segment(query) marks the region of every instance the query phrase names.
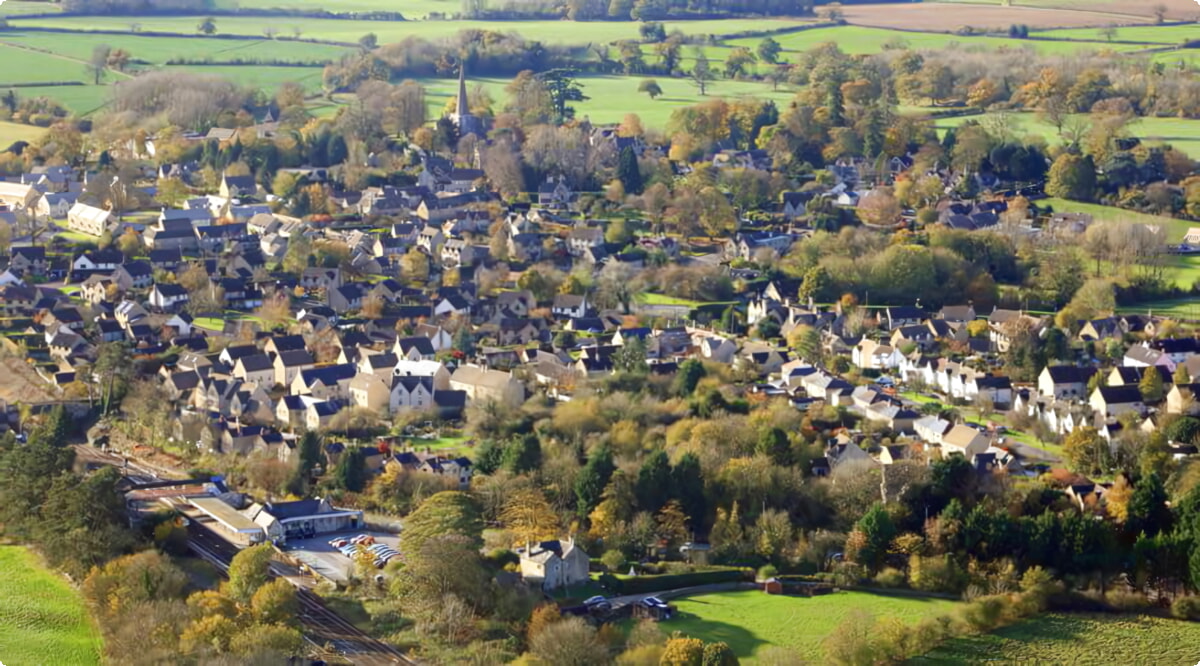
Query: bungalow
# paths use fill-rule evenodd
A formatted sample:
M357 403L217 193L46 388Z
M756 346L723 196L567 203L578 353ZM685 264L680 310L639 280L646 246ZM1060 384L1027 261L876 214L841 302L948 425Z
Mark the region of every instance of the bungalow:
M927 313L919 307L909 306L896 306L885 309L885 320L888 330L893 331L900 328L918 326L928 317Z
M116 250L97 250L79 255L72 260L72 272L110 272L116 269L124 260L123 254Z
M586 295L566 294L557 294L552 305L552 314L557 318L579 318L587 316L590 308L587 299Z
M1170 355L1144 343L1140 345L1133 345L1127 350L1122 360L1122 365L1129 367L1141 367L1160 366L1173 373L1177 363Z

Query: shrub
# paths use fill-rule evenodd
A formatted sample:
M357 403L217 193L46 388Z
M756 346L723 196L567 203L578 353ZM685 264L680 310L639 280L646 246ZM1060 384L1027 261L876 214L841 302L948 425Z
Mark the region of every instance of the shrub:
M1171 605L1171 612L1173 616L1179 619L1195 621L1200 621L1200 596L1186 596L1178 599Z
M763 581L776 577L778 573L777 568L770 563L759 568L756 575L756 580Z
M649 575L623 579L607 574L601 577L601 584L612 584L609 588L615 593L624 595L649 593L685 587L731 582L749 581L750 570L741 569L722 569L718 570L681 574Z
M618 550L609 550L604 553L601 558L601 562L608 571L613 572L619 572L624 566L626 562L625 558L622 552Z
M910 559L910 584L914 589L930 592L957 593L963 590L966 583L966 575L949 555L924 557L913 555Z
M1012 601L1005 595L993 595L982 597L965 605L961 611L961 618L972 630L981 633L986 633L1000 626L1011 617L1012 609Z
M1114 609L1123 612L1135 612L1143 610L1147 608L1151 605L1149 600L1145 594L1139 592L1124 590L1114 590L1107 593L1105 599L1108 604Z
M895 568L887 567L882 570L875 578L875 583L881 587L886 588L900 588L905 586L906 582L906 578L903 572Z

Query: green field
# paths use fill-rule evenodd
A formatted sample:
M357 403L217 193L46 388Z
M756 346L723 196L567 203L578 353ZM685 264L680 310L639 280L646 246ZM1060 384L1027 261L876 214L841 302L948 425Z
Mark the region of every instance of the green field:
M61 577L43 568L31 551L19 546L0 546L0 630L0 660L11 666L42 664L84 665L101 663L102 642L98 633L91 623L81 597Z
M1027 40L1015 40L999 37L965 37L942 33L920 33L856 26L838 26L827 28L809 30L774 36L786 51L803 52L827 42L836 43L841 50L849 54L868 54L879 53L888 45L919 49L939 50L954 46L964 49L993 50L1001 48L1016 49L1028 48L1042 54L1055 54L1110 50L1119 51L1137 50L1144 47L1096 42L1058 42ZM755 48L762 38L747 38L727 41L728 45Z
M217 8L268 9L284 8L290 10L326 10L336 12L398 11L408 20L424 19L430 13L452 14L461 11L463 5L456 0L338 0L331 2L327 0L217 0L216 4Z
M0 87L12 84L74 82L85 82L90 80L83 63L69 58L25 50L0 43L0 61L5 65L0 71Z
M37 32L0 32L0 44L21 46L48 51L82 61L89 59L95 47L101 44L124 49L135 59L155 64L164 64L172 58L205 59L216 61L267 59L278 61L300 62L332 61L351 51L346 47L282 40L232 40L203 38L157 37L128 34L115 35L79 33L67 37L60 33ZM83 77L83 67L77 67L73 78Z
M5 148L17 141L23 140L28 142L32 142L41 136L46 131L39 127L21 124L5 122L0 122L0 148Z
M1180 243L1188 229L1194 226L1200 226L1188 221L1162 216L1147 214L1104 205L1072 201L1052 197L1036 201L1039 206L1052 206L1055 212L1075 212L1091 214L1096 221L1134 223L1163 226L1166 234L1166 242L1171 243Z
M53 4L45 2L32 2L16 0L9 0L8 2L0 3L0 16L6 17L30 14L37 14L57 12L59 8L58 4Z
M1096 614L1065 614L1051 613L991 633L954 639L913 663L946 665L991 662L1004 663L1073 664L1152 664L1156 666L1192 666L1200 657L1200 624L1143 616L1127 616Z
M469 21L418 21L396 22L350 20L327 20L308 18L275 18L222 16L216 18L217 34L262 35L264 27L269 25L279 30L280 35L291 36L295 27L300 29L302 38L351 43L368 33L375 33L381 44L397 42L411 36L433 39L450 37L463 30L472 29L519 33L527 38L551 44L586 44L639 38L639 24L635 22L593 22L587 23L545 20L513 22ZM18 28L25 26L47 27L77 31L102 30L129 31L131 22L139 22L142 30L196 34L197 17L97 17L11 19L12 25ZM718 35L785 28L804 24L800 21L767 19L728 19L724 20L678 21L664 22L668 31L679 29L688 35Z
M1118 27L1113 40L1161 44L1180 44L1186 41L1200 39L1200 25L1192 24L1191 25L1141 26ZM1107 41L1107 37L1102 34L1103 29L1091 28L1071 28L1057 30L1037 31L1030 34L1058 38L1086 40L1101 42Z
M1200 120L1190 119L1145 117L1135 119L1127 128L1130 134L1152 144L1169 144L1195 158L1200 156ZM1034 113L1016 113L1010 115L1013 131L1018 137L1031 134L1041 135L1052 142L1057 142L1056 131L1052 125L1041 120ZM986 116L976 115L938 119L934 125L940 130L955 127L971 120L985 122Z
M659 626L665 635L677 632L707 641L725 641L745 664L769 646L784 647L802 659L820 663L822 640L853 612L860 610L879 618L896 617L908 622L916 622L923 618L949 614L958 603L952 601L878 595L860 592L843 592L811 598L772 596L759 591L740 591L694 596L672 601L679 609L677 616Z
M782 85L778 91L773 91L770 85L764 82L720 80L709 84L706 97L701 97L696 87L684 79L656 78L665 93L655 101L636 91L642 76L580 76L579 80L589 100L574 105L580 118L586 116L594 123L619 123L627 113L637 112L646 127L663 128L675 109L722 97L735 98L753 97L773 100L782 107L794 97L794 93ZM426 88L431 117L440 117L447 101L457 92L457 80L448 78L419 80ZM486 78L469 80L469 85L481 84L495 102L494 110L501 110L508 98L505 88L511 79Z

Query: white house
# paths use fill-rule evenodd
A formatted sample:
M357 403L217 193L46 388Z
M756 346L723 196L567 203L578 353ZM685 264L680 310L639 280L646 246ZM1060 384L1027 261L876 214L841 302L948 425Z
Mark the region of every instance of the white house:
M544 591L585 584L589 579L588 569L589 559L588 555L576 546L573 539L565 541L550 541L529 545L519 550L522 577L527 583L539 585Z

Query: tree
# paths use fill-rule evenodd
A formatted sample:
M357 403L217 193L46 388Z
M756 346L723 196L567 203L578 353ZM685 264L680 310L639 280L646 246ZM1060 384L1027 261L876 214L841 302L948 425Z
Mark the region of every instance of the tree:
M205 35L212 35L217 32L216 19L212 17L206 17L197 26L197 31Z
M737 47L732 49L725 63L725 73L728 78L736 78L745 74L748 67L754 64L755 60L754 56L747 47Z
M91 57L86 66L87 71L93 78L94 85L100 85L101 81L108 66L108 62L112 49L107 45L101 44L94 47Z
M694 638L676 637L668 640L659 662L660 666L703 666L704 644L702 640Z
M781 429L773 427L761 431L756 447L756 453L771 458L774 463L782 467L789 466L791 457L791 448L787 434Z
M756 52L759 59L764 62L770 64L777 64L779 55L783 51L780 43L771 37L766 37L757 45Z
M556 536L561 528L557 515L541 490L534 488L522 488L512 493L505 504L500 519L505 528L513 534L516 543L523 544L536 543Z
M1049 172L1046 192L1052 196L1079 201L1089 201L1093 199L1096 186L1096 175L1095 168L1090 157L1085 157L1068 153L1064 153L1054 160Z
M430 270L430 261L428 256L415 247L412 247L401 259L401 268L403 274L411 284L422 285L428 281Z
M854 532L860 534L862 538L858 550L854 555L854 561L864 565L872 572L876 572L882 567L891 544L896 535L896 529L889 515L881 503L875 503L855 525Z
M671 470L671 486L673 496L678 500L680 507L692 525L702 525L706 519L708 502L705 493L704 477L699 456L695 453L690 452L683 454Z
M378 39L376 33L367 33L358 40L358 44L364 53L372 51L378 46Z
M476 350L475 341L469 322L464 322L456 332L453 343L453 348L463 354L466 358L470 358L474 355Z
M640 509L650 512L657 512L669 499L671 491L671 469L667 453L661 449L655 451L648 456L639 469L635 486L635 495Z
M1108 445L1098 433L1094 427L1088 426L1078 427L1066 436L1063 442L1064 455L1075 470L1085 474L1101 473L1106 465L1108 450Z
M1169 441L1185 444L1195 443L1200 437L1200 419L1188 416L1182 416L1173 421L1161 431ZM1148 368L1145 370L1153 370L1153 368Z
M1157 403L1163 399L1165 394L1163 378L1157 367L1148 367L1143 370L1143 375L1139 383L1139 388L1144 402L1148 404Z
M647 94L652 100L663 94L663 90L655 79L643 79L638 86L638 92Z
M813 302L818 303L830 300L831 294L832 281L827 270L820 266L815 266L806 271L798 291L798 298L801 303Z
M689 74L689 78L698 89L701 96L705 96L709 82L715 79L715 75L712 71L709 63L702 50L696 51L696 63Z
M900 204L887 188L877 188L869 193L860 200L857 209L860 218L867 224L878 226L887 226L893 224L899 220L902 210Z
M641 194L643 187L642 179L636 155L631 146L627 146L620 151L617 168L617 175L627 194Z
M1180 363L1177 367L1172 376L1172 384L1180 386L1190 384L1192 381L1188 370L1186 366Z
M611 449L607 444L603 444L594 449L575 482L575 490L577 509L580 516L587 516L598 506L602 498L604 490L607 486L616 468L614 463Z
M250 605L256 619L262 624L280 624L287 625L295 622L300 609L295 586L285 578L278 578L261 586L252 596Z
M332 473L334 483L339 487L352 492L361 492L366 484L365 455L364 450L358 447L347 447L339 459Z
M673 383L673 393L679 397L690 398L700 381L706 376L707 372L702 362L691 357L680 364Z
M419 552L428 540L448 535L465 537L478 550L482 545L483 522L477 503L468 494L458 491L443 491L429 497L407 518L400 540L402 552L409 553Z
M552 69L537 75L549 96L551 105L554 110L557 121L561 123L574 117L575 110L571 103L585 101L591 98L583 94L583 87L575 77L576 72L572 69Z
M157 186L157 191L155 196L155 200L167 207L172 208L179 206L190 194L189 188L178 178L171 177L159 179Z
M270 580L269 566L274 552L270 544L260 544L238 552L231 561L228 572L228 581L225 585L225 592L232 599L241 603L250 603L255 594Z
M505 447L502 462L503 468L514 474L521 474L527 472L535 471L541 467L542 461L542 449L537 435L532 433L526 433L516 437Z
M646 361L646 344L640 337L634 337L627 341L617 350L613 353L611 358L615 370L632 374L646 374L649 370Z
M530 641L530 653L537 658L537 663L570 666L599 666L610 663L607 647L599 640L596 629L577 616L568 616L543 628Z

